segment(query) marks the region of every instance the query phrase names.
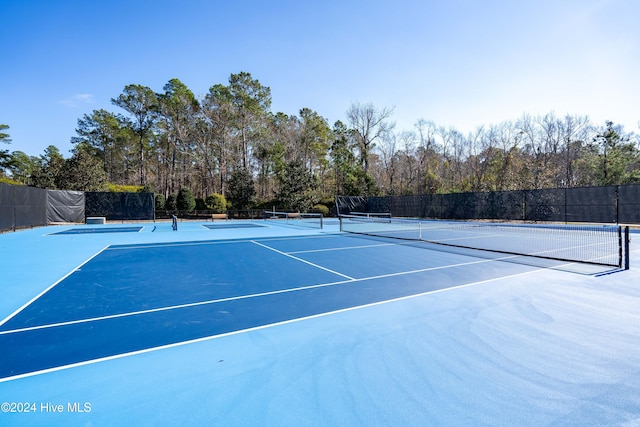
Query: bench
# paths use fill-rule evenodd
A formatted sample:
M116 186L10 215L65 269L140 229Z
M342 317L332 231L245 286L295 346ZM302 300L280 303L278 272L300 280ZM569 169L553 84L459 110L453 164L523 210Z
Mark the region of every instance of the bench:
M86 220L86 224L106 224L106 217L87 217Z
M217 214L212 214L212 221L219 220L228 220L228 215L225 213L215 213Z

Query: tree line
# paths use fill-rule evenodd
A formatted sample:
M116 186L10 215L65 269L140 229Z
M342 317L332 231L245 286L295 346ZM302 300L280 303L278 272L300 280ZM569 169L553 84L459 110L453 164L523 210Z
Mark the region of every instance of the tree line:
M79 119L71 157L66 160L55 146L49 146L41 156L33 157L19 151L0 150L0 174L18 183L52 189L98 191L117 186L134 186L157 193L161 200L174 199L180 190L187 190L202 200L218 200L211 195L222 195L236 209L276 205L283 209L306 210L337 195L400 195L531 189L635 183L640 182L640 141L637 135L612 122L596 126L585 116L547 114L543 116L524 115L518 120L480 127L466 135L454 128L439 126L428 120L418 120L413 129L397 131L393 122L393 109L355 102L347 109L344 120L331 125L317 112L304 107L294 115L271 111L271 90L246 72L230 75L227 84L214 84L204 96L198 97L179 79L171 79L159 94L143 84L130 84L111 101L117 111L95 110ZM9 142L8 125L0 125L0 141Z

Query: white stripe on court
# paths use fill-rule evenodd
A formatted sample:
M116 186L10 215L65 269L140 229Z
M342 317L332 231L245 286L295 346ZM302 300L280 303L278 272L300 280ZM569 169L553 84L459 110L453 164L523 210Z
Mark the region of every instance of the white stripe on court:
M335 271L308 261L281 251L253 240L252 239L251 243L265 248L285 256L312 266L346 278L350 280L356 280L349 276Z
M88 263L90 261L104 251L110 247L108 246L99 251L83 262L78 266L38 294L22 306L8 316L4 320L0 321L0 327L23 310L32 303L50 290L68 277L75 272L81 269L81 267Z
M125 250L147 249L152 248L179 247L186 246L197 246L225 244L236 243L245 243L249 240L216 240L214 241L203 241L181 242L166 243L148 244L144 243L140 244L122 245L111 245L106 249L110 251Z
M245 239L210 240L200 241L183 241L168 243L159 243L155 244L151 243L127 244L118 244L110 245L107 249L111 251L119 250L140 249L155 248L188 246L229 244L238 243L252 243L254 239ZM344 237L339 235L329 235L313 236L307 235L305 236L297 236L277 238L261 238L260 241L278 241L304 239L310 239L308 238L318 239L332 237Z
M380 305L443 292L488 283L505 279L509 279L539 272L546 269L536 269L527 272L469 283L425 292L367 304L332 311L259 326L191 340L174 343L105 357L42 370L38 371L30 372L0 379L0 383L73 368L147 353L207 341L269 328L322 317L335 314L357 310Z
M133 316L199 306L266 296L332 286L385 278L413 274L477 264L497 261L493 259L487 259L450 265L446 265L401 272L391 273L381 275L362 278L345 280L278 290L252 294L217 299L177 305L110 315L50 324L10 330L4 331L0 331L0 335L6 335L15 333L59 327L92 322Z
M394 246L398 246L398 243L387 243L383 244L364 245L344 247L333 248L317 249L309 250L295 251L291 251L287 254L300 254L305 253L326 252L356 249L363 249L379 247Z

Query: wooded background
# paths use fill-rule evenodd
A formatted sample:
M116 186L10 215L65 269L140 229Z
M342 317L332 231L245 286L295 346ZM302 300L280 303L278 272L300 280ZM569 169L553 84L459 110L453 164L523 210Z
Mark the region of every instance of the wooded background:
M411 130L396 130L393 121L393 108L356 103L346 108L344 120L329 124L320 113L303 107L296 115L271 111L271 91L248 73L230 74L228 84L214 84L204 96L198 97L178 79L171 79L159 94L143 84L130 84L112 100L114 111L96 110L79 118L71 157L65 158L55 146L49 146L41 156L31 156L19 151L0 150L0 175L8 182L44 188L87 191L144 189L158 194L157 207L174 202L181 189L204 201L213 201L212 194L222 195L234 209L276 205L281 208L307 210L338 195L413 195L610 185L640 182L640 140L637 134L625 130L611 121L601 124L592 124L587 116L547 114L543 116L524 114L518 120L479 127L466 135L454 128L440 126L428 120L419 120ZM9 125L0 125L0 141L9 142Z

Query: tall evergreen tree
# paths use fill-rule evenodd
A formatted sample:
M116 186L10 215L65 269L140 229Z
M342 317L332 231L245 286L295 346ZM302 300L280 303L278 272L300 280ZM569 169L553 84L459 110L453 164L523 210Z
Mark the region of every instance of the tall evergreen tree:
M33 175L33 185L40 188L51 189L63 189L60 185L65 166L65 160L57 147L50 145L45 151L44 155L41 155L39 159L37 168Z
M64 168L59 175L57 184L58 188L67 190L88 191L104 191L106 182L106 175L101 161L95 158L91 152L91 147L86 144L80 144L74 149L73 156L65 161Z
M38 159L34 157L31 157L21 151L15 151L11 153L7 168L10 173L13 180L26 185L32 185L32 177L38 167Z
M209 91L202 102L202 114L206 123L210 130L211 138L210 144L202 144L200 147L202 153L207 159L207 164L217 166L218 180L218 190L220 194L225 195L227 191L226 185L233 161L232 150L231 148L234 134L232 97L228 87L221 84L217 84L210 87ZM210 159L211 156L217 160Z
M261 138L266 130L266 121L271 105L271 93L270 88L261 84L257 79L253 79L250 73L244 72L237 74L231 74L229 81L228 92L232 101L235 126L238 132L239 143L238 147L241 161L240 167L249 168L250 154L254 144Z
M138 141L139 169L139 179L140 185L146 185L146 159L145 154L148 150L150 135L156 120L158 111L158 102L157 95L149 88L145 86L134 84L126 86L122 94L111 100L114 105L118 106L128 112L133 118L129 123L130 127L137 137Z
M83 145L83 150L92 155L101 161L108 181L117 184L126 184L129 173L125 166L130 163L126 157L129 150L130 134L127 129L127 122L123 117L102 109L95 110L89 115L85 114L78 122L76 132L78 136L72 138L71 142L76 146Z
M231 202L234 209L246 209L250 207L255 196L255 186L252 175L248 169L240 167L233 172L228 184L228 195L227 199Z
M165 181L168 185L164 192L173 192L177 186L185 184L187 180L186 176L178 176L180 171L185 175L190 171L183 170L185 160L193 151L192 141L194 132L194 124L196 120L196 115L199 110L199 104L191 90L180 80L173 78L163 88L165 92L158 96L159 104L159 119L162 123L169 151L165 157L168 169L163 172L168 175Z
M8 150L0 149L0 172L9 165L10 155ZM4 124L0 124L0 143L4 143L9 144L11 141L9 134L4 132L5 130L9 129L9 126Z
M282 204L283 209L306 212L310 210L318 198L315 192L318 183L302 162L297 160L286 163L285 170L278 176L279 188L275 198Z
M600 132L594 137L593 142L598 146L599 150L597 157L598 166L596 175L598 185L609 185L622 184L634 182L640 182L640 170L638 169L640 156L637 149L630 141L630 137L622 134L622 128L619 126L615 126L613 122L608 121L604 130Z

